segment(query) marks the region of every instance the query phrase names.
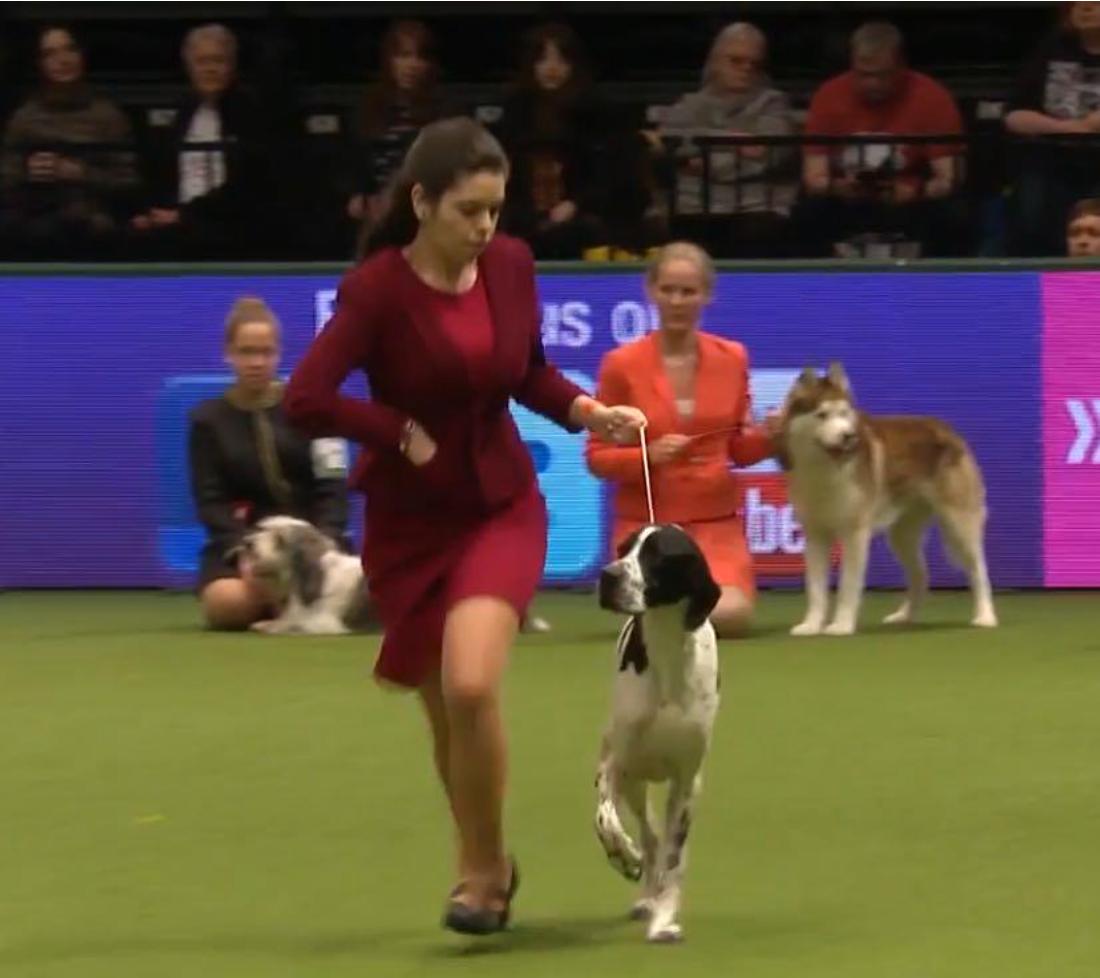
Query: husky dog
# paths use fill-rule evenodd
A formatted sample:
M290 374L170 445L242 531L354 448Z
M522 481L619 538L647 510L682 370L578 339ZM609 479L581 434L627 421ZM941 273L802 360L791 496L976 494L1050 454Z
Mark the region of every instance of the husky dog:
M870 416L856 409L851 387L842 364L832 363L824 377L807 367L792 386L778 420L777 457L787 473L789 497L805 533L807 611L804 619L791 630L792 635L848 635L855 632L872 534L885 529L891 548L906 572L908 588L900 607L884 619L888 624L909 622L926 594L928 581L922 541L931 521L937 521L950 556L968 575L974 602L971 625L993 628L997 623L984 552L985 493L981 472L965 440L946 423L926 416ZM828 623L829 550L838 540L842 549L840 578L835 613Z

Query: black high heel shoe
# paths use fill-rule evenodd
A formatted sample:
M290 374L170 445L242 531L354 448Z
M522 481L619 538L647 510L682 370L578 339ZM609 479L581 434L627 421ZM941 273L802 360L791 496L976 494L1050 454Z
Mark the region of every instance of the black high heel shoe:
M451 892L442 923L445 928L467 935L484 936L505 930L510 919L511 903L518 889L520 879L517 861L511 859L511 874L508 887L495 893L493 897L503 900L503 907L498 910L489 907L475 908L457 899L464 892L466 884L460 884Z

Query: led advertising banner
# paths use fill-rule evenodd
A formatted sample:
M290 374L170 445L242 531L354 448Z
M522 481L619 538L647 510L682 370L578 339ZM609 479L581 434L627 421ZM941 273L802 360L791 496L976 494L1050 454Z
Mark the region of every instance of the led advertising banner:
M191 502L186 469L187 412L202 398L219 396L229 378L221 347L224 316L236 297L254 293L269 301L284 329L283 371L288 373L332 309L335 275L260 272L247 274L0 276L3 352L0 362L0 513L0 587L190 586L203 536ZM970 442L986 477L989 500L988 558L994 586L1100 585L1100 506L1100 376L1090 317L1100 298L1100 276L1086 272L723 272L704 324L709 331L744 342L749 352L756 415L779 403L802 366L844 361L860 407L873 413L930 413L951 422ZM546 353L584 387L594 388L602 355L656 327L638 272L601 269L588 274L543 272L539 282ZM584 468L583 441L517 405L514 413L533 456L551 517L546 584L590 582L607 555L608 489ZM740 472L745 531L763 583L800 582L803 541L779 470L770 462ZM872 553L870 584L899 585L901 574L880 540ZM964 583L933 544L929 562L935 586ZM353 536L362 532L357 504Z

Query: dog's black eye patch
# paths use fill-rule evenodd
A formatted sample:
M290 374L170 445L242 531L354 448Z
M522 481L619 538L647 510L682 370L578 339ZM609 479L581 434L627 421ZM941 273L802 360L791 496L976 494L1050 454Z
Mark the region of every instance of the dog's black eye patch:
M703 553L687 533L678 527L668 526L649 536L643 544L639 556L646 584L645 599L647 608L675 604L687 598L685 625L692 630L699 627L714 608L720 596L720 589L711 576Z
M639 559L646 584L646 601L652 606L675 603L687 595L689 585L694 576L691 569L696 562L704 560L700 551L688 535L678 528L664 527L647 537L640 550Z

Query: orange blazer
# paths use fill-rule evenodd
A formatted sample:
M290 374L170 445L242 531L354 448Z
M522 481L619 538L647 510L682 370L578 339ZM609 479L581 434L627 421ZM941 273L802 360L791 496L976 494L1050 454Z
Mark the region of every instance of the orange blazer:
M752 465L774 454L771 438L752 423L747 351L742 344L699 332L694 414L686 421L679 415L662 360L659 334L653 333L609 352L601 363L597 396L604 404L626 404L640 408L649 420L645 438L651 443L669 432L702 436L666 465L650 466L656 516L659 521L684 523L732 517L740 505L740 490L728 466L731 460L739 466ZM640 446L615 446L590 435L586 448L587 463L591 473L615 483L614 512L616 519L648 521ZM713 433L717 428L735 430Z

